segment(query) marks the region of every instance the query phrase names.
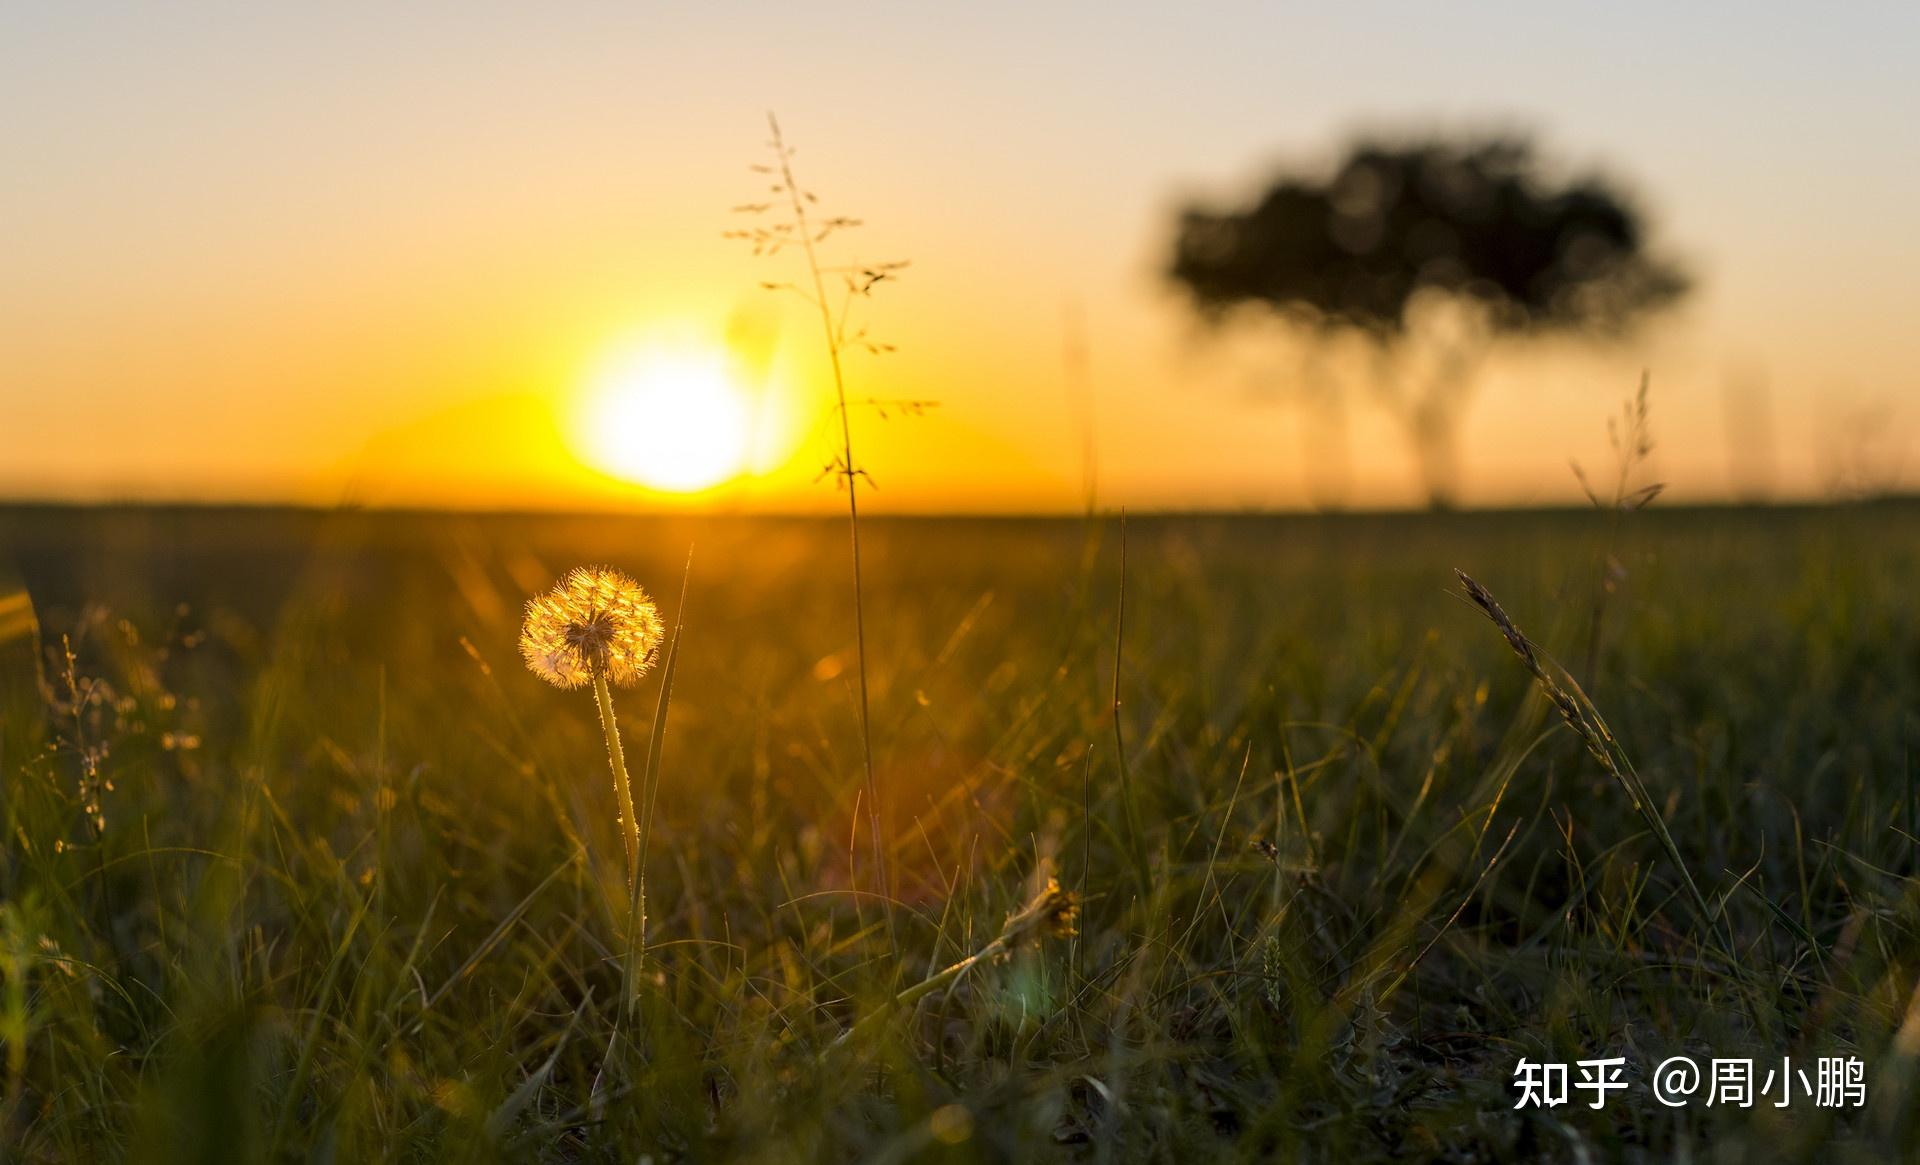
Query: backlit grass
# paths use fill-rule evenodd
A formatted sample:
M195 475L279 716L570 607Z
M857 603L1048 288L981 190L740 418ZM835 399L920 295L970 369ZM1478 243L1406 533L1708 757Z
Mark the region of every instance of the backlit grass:
M0 994L5 1143L20 1160L1107 1160L1667 1157L1825 1160L1913 1153L1920 1024L1920 815L1912 756L1920 727L1920 510L1893 506L1781 511L1647 511L1616 535L1601 514L1129 520L1123 627L1117 522L866 521L864 580L875 771L895 902L852 875L870 842L844 527L834 523L51 509L0 513L0 551L34 600L40 644L2 643ZM629 983L623 830L595 709L527 672L516 649L524 601L580 562L606 562L644 583L680 630L647 860L645 958ZM1866 1109L1658 1107L1641 1085L1654 1064L1676 1053L1773 1061L1856 1054L1868 1063ZM1623 566L1589 673L1573 675L1647 793L1641 806L1572 731L1452 573L1467 570L1551 660L1586 670L1597 558L1612 544ZM1596 1110L1514 1111L1513 1066L1624 1054L1636 1088ZM664 669L656 667L620 705L630 751L642 750ZM1040 926L1048 875L1078 896L1077 936Z

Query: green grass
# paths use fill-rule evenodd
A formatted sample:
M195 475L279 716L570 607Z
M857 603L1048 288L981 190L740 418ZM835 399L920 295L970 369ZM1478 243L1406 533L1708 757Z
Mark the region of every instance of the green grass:
M1920 508L1644 512L1624 524L1625 589L1609 603L1595 673L1579 675L1715 915L1704 919L1646 817L1559 718L1451 572L1465 568L1555 660L1582 659L1607 523L1595 514L1131 520L1122 628L1118 524L877 521L867 526L866 592L875 750L904 967L888 956L887 911L849 879L849 856L868 845L844 524L805 522L48 509L0 511L0 553L34 597L43 651L0 642L2 1145L13 1160L980 1160L1919 1159L1920 817L1912 752L1920 733ZM670 707L650 857L648 941L631 1018L622 1019L624 858L593 707L528 675L514 653L520 602L575 564L607 561L672 600L691 544L693 574ZM1855 1054L1867 1063L1865 1109L1659 1107L1643 1077L1672 1053L1794 1061ZM1085 899L1079 938L1032 943L836 1044L892 992L982 948L1028 897L1043 863ZM1515 1061L1625 1055L1633 1087L1605 1107L1514 1111ZM659 670L617 699L631 754L645 753ZM99 827L81 805L85 758L99 760ZM77 709L61 674L61 636L73 642Z

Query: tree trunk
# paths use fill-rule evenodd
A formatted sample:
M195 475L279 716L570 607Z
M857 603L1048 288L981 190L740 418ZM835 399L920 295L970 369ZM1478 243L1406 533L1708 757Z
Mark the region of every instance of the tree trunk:
M1303 371L1303 384L1300 435L1302 464L1308 501L1317 510L1331 513L1346 510L1351 488L1351 461L1346 408L1339 394L1339 386L1329 378L1318 360L1309 360Z
M1450 402L1437 399L1439 394L1431 393L1408 415L1409 426L1429 511L1440 512L1455 508L1459 475L1457 443L1457 414Z
M1419 392L1408 390L1405 379L1394 370L1396 352L1391 346L1377 350L1380 371L1376 375L1376 390L1406 426L1430 511L1445 511L1455 507L1459 478L1457 431L1459 417L1473 384L1472 372L1484 352L1481 344L1457 344L1442 353L1432 374L1423 378Z
M1407 416L1430 511L1450 510L1456 505L1460 473L1457 436L1460 416L1473 384L1472 372L1481 354L1477 348L1467 344L1446 352L1421 394L1410 402Z

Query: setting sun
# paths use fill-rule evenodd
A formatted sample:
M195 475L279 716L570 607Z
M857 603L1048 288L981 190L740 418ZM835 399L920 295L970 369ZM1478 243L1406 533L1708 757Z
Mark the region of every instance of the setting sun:
M593 378L575 427L575 444L580 457L595 469L642 486L670 492L693 492L725 482L747 470L755 441L755 412L728 353L721 348L680 349L649 347L623 353Z

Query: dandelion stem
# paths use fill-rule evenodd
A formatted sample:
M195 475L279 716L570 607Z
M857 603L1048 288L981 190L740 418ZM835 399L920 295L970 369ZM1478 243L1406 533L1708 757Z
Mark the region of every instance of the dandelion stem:
M612 702L610 688L602 669L594 668L592 681L602 728L608 751L614 786L620 810L626 859L627 884L631 894L637 885L639 853L639 824L636 816L629 778Z

